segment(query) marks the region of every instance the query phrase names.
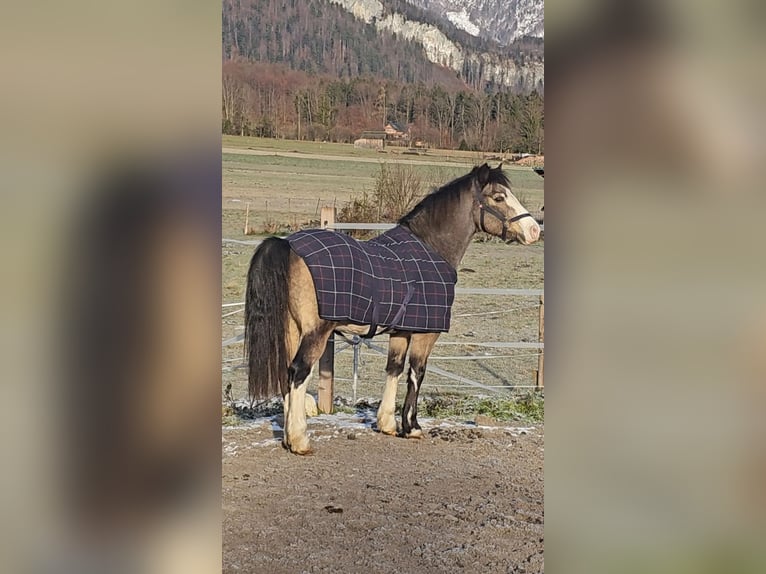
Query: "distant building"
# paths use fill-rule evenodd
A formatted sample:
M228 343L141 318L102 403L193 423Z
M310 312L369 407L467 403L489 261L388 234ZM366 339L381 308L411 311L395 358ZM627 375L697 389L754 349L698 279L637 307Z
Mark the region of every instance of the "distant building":
M381 150L385 147L385 142L386 138L384 134L368 132L364 132L360 138L354 141L354 148L363 148Z
M354 143L355 147L372 148L382 150L386 145L403 146L407 146L410 139L409 129L402 128L401 124L392 121L387 123L383 130L369 130L362 132L359 138Z
M403 139L409 139L409 131L410 130L406 129L397 122L390 121L386 124L384 130L385 133L388 138L396 140Z
M373 130L365 131L360 135L360 139L376 139L387 140L387 134L385 131Z

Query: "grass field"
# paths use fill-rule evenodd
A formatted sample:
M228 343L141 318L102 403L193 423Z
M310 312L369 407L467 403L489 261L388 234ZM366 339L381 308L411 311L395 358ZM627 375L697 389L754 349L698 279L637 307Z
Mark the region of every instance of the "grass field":
M244 234L244 211L250 202L250 225L257 231L262 231L267 220L288 222L294 227L305 224L319 217L319 208L323 205L335 205L339 208L354 197L372 189L381 163L409 162L428 187L437 187L467 172L479 159L462 158L456 164L451 151L431 151L427 163L412 160L410 156L376 154L365 150L355 150L350 144L332 144L224 136L224 148L233 150L239 147L241 153L223 151L223 237L241 239ZM531 211L538 211L543 203L542 179L528 167L505 166L517 197L524 200ZM301 155L245 155L251 149L260 152L288 152L293 148L300 149Z
M252 240L260 237L244 235L245 209L250 204L250 226L261 232L268 220L289 224L293 230L318 219L318 212L322 205L335 205L339 208L353 197L373 188L380 161L410 161L412 157L355 150L349 145L225 137L223 160L223 237L237 240ZM511 389L516 386L533 384L532 369L536 369L537 355L534 351L514 351L481 347L476 343L496 341L537 341L537 301L533 298L473 296L458 296L454 306L451 332L442 335L440 342L452 344L435 347L430 364L489 385ZM481 241L478 236L459 268L459 287L518 287L543 288L544 242L525 247L517 244L506 245L495 241ZM224 303L243 301L246 272L255 246L222 243ZM437 186L466 173L477 160L431 150L428 156L429 164L414 163L413 167L430 186ZM537 211L543 205L543 180L528 167L505 166L514 191L531 211ZM363 348L358 396L380 399L384 377L385 358ZM246 371L240 367L243 351L241 343L223 349L224 362L223 385L231 383L234 398L246 397ZM346 350L336 356L336 393L350 397L351 352ZM475 390L455 386L454 381L429 373L422 394L459 392L475 394ZM241 333L242 313L236 313L223 319L223 338ZM492 356L482 361L446 359L458 355ZM378 346L387 347L386 336L373 340ZM247 152L268 153L252 156ZM315 391L315 380L308 389Z
M289 140L283 140L267 138L232 136L224 135L222 141L222 148L253 149L263 151L329 155L364 158L387 156L399 156L422 161L427 161L436 157L444 161L452 161L473 163L482 160L485 154L478 152L451 150L421 150L421 155L402 154L408 148L393 146L389 146L382 152L365 149L357 149L351 144Z

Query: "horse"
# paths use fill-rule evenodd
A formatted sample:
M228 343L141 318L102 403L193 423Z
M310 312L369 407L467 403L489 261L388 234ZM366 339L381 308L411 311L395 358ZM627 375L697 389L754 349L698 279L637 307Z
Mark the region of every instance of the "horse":
M377 429L381 434L421 439L423 431L417 420L417 404L429 357L441 332L447 331L459 264L476 232L482 232L528 246L540 238L539 224L511 192L511 185L500 164L492 169L485 163L427 195L388 232L370 241L356 241L347 235L329 230L304 230L283 238L267 237L254 252L247 275L244 337L250 396L258 400L280 395L284 398L283 446L293 453L304 455L312 452L306 430L305 397L308 380L332 332L369 337L386 332L389 336L385 389L377 414ZM395 396L409 350L409 366L406 397L401 412L401 430L397 429L395 417ZM330 309L327 301L345 301L340 310ZM357 292L362 277L370 280L363 293ZM349 254L358 252L362 261L353 262Z

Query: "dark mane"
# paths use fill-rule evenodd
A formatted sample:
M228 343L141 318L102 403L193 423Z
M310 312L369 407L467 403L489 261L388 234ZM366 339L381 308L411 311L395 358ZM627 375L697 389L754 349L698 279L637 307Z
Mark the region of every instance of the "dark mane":
M435 221L439 221L456 209L464 192L473 189L473 181L476 180L480 188L492 183L497 183L509 188L511 187L508 177L503 173L501 164L496 168L491 168L486 164L474 167L469 173L450 182L426 195L414 208L400 219L398 223L409 227L411 223L423 216L431 216Z
M490 173L489 178L487 182L489 184L496 183L508 188L511 189L511 185L510 181L507 176L502 170L502 165L498 165L498 167L490 169Z
M468 188L472 187L472 183L475 177L475 169L468 173L450 182L441 187L434 190L427 195L410 211L401 218L398 223L407 225L422 215L431 214L437 217L444 212L448 213L454 210L459 203L462 193Z

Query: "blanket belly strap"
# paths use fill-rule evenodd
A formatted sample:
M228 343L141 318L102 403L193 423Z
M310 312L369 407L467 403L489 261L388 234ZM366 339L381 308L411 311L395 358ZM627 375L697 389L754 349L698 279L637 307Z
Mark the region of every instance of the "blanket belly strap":
M414 288L412 283L407 283L407 291L405 297L393 319L391 321L389 326L385 328L383 332L391 330L392 326L397 325L402 318L411 299L414 293ZM372 324L370 324L370 328L367 334L362 336L364 338L373 338L376 333L378 325L380 310L380 304L377 297L373 296ZM379 284L379 281L375 282Z
M378 324L380 320L380 293L381 289L380 285L381 281L380 278L375 277L372 281L371 306L372 305L370 326L367 334L362 337L365 338L372 338L376 333Z

